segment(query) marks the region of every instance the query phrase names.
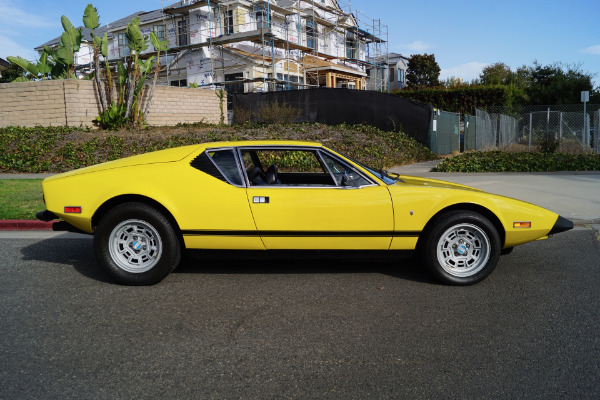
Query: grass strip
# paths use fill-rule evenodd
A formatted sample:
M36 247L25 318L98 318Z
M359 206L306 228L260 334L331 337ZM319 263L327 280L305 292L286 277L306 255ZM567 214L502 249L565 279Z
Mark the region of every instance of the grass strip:
M8 179L6 180L0 180L0 220L14 219L19 220L36 220L35 214L39 211L45 210L45 206L42 199L42 190L41 179Z

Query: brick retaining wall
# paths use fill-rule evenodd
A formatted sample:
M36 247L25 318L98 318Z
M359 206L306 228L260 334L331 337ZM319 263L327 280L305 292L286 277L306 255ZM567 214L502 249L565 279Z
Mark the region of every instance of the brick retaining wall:
M67 80L49 80L44 81L0 84L0 127L13 126L85 126L94 127L93 121L101 111L95 83L91 81ZM147 125L164 126L197 122L220 123L220 100L213 90L160 86L156 86L147 121ZM149 90L145 91L142 103L144 106ZM224 112L227 116L227 105L224 101Z

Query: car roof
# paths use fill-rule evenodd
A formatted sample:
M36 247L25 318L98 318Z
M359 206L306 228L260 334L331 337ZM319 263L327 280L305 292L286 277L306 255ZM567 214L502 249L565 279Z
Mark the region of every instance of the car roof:
M226 147L242 147L265 146L301 146L320 147L324 147L321 143L312 141L308 141L276 140L249 140L247 141L234 141L212 142L204 144L205 148Z

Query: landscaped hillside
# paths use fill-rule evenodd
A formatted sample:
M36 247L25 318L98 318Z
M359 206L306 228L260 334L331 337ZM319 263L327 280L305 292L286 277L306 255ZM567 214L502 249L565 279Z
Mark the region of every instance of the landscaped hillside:
M0 172L20 172L24 173L53 172L61 172L128 156L167 148L202 142L272 139L277 140L305 140L321 142L368 165L379 168L384 168L434 159L436 157L428 149L403 133L393 132L385 132L369 126L328 126L316 124L220 126L196 124L173 127L148 128L135 130L112 131L94 131L60 127L50 128L30 128L12 127L0 129Z

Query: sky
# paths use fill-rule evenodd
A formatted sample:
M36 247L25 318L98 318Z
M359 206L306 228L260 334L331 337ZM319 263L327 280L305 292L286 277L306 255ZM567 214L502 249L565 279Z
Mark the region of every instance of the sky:
M497 62L503 62L514 70L523 65L531 66L535 61L543 65L558 63L568 66L579 66L582 71L595 76L596 85L600 85L600 0L453 0L408 1L404 0L339 0L343 8L349 5L359 18L363 29L367 29L379 20L388 28L388 50L408 57L414 54L434 54L441 69L440 79L457 77L469 82L478 77L484 67ZM76 27L82 25L82 14L89 1L63 0L0 0L0 57L17 56L33 60L37 56L33 48L61 34L60 15L66 15ZM172 4L172 0L99 0L91 3L98 9L102 25L141 10L148 11Z

